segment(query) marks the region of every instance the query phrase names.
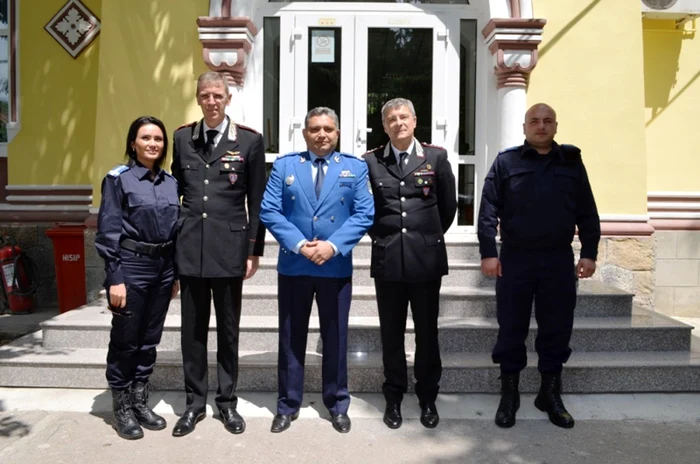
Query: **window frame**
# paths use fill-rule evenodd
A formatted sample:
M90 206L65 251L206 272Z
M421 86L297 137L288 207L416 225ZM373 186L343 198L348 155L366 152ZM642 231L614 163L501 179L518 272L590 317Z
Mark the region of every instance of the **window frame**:
M0 37L7 37L8 55L8 120L6 124L7 138L7 142L0 142L0 158L7 158L7 147L18 133L20 128L20 120L18 98L19 87L18 70L18 35L17 31L18 23L18 0L7 0L7 26L4 27L0 26Z

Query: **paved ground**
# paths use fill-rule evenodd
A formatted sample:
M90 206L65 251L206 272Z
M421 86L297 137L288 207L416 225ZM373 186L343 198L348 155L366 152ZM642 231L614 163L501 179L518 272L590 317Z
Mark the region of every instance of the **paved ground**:
M414 397L407 397L404 407L405 426L398 430L388 430L381 421L383 402L379 394L354 396L350 412L353 419L353 430L343 436L333 430L317 395L309 395L301 416L287 432L277 435L268 433L275 400L274 394L242 394L239 409L247 420L247 431L239 436L230 435L210 413L191 436L176 439L169 434L184 401L184 395L173 392L154 394L152 404L169 422L168 430L147 433L143 440L129 442L118 438L109 425L109 395L103 391L0 389L0 442L0 464L47 463L52 464L94 462L119 464L139 461L151 464L168 463L363 463L511 463L515 464L546 463L663 463L700 463L700 394L650 395L568 395L567 405L578 421L573 430L555 428L532 405L533 395L525 395L516 426L509 430L498 429L491 420L499 398L495 395L441 395L438 405L443 420L436 430L427 430L420 425Z

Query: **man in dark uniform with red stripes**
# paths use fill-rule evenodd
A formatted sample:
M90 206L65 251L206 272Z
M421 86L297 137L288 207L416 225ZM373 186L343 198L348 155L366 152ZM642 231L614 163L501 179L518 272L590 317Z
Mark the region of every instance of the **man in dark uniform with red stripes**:
M245 431L245 420L236 412L237 398L235 394L238 372L238 342L243 280L250 278L257 271L259 258L263 253L265 230L258 217L266 183L265 158L262 138L260 134L231 120L224 112L231 99L225 77L220 73L208 72L199 77L197 85L197 101L203 112L203 120L178 128L174 136L172 173L178 181L182 204L176 255L180 277L182 307L181 340L187 402L185 414L178 421L173 431L173 436L183 436L193 431L197 422L204 418L208 388L207 375L207 343L212 296L216 315L217 331L217 363L218 387L216 401L220 418L229 432L236 434Z
M375 222L369 233L372 240L371 275L375 280L382 343L385 380L383 390L386 401L384 421L389 428L398 428L402 425L401 403L407 388L407 367L404 343L408 306L410 301L415 330L416 348L414 364L415 388L421 408L420 422L429 429L438 426L439 416L435 403L438 392L442 369L438 340L439 299L442 276L448 274L448 262L444 235L452 223L456 212L455 178L445 149L419 142L413 137L417 119L411 100L396 98L386 103L381 110L384 129L390 139L390 143L365 154L375 201Z

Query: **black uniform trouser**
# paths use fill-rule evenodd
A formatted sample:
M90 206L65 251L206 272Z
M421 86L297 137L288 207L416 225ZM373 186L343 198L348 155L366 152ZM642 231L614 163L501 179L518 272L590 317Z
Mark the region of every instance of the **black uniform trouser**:
M497 279L496 287L497 305L497 315L499 326L498 338L492 354L493 362L500 364L501 373L518 373L527 365L527 358L525 342L529 330L533 298L535 303L535 315L538 327L535 347L539 357L538 366L539 373L561 373L563 364L567 361L571 353L569 342L571 338L576 300L576 279L573 253L571 249L548 251L507 249L504 244L501 254L502 276Z
M397 282L375 279L375 283L380 323L385 381L382 389L387 403L401 403L404 394L407 390L407 366L404 339L407 317L408 305L410 301L415 330L416 349L414 367L414 376L416 380L415 390L421 404L434 403L437 397L442 370L438 338L439 295L442 279L428 282L415 283Z
M152 258L134 253L123 249L121 253L121 265L126 287L126 306L121 310L131 312L132 316L113 315L107 359L106 377L111 390L126 390L136 381L147 383L156 362L156 347L160 342L166 315L169 306L174 278L174 262L172 257Z
M217 365L218 387L215 401L219 410L238 407L235 392L238 374L238 356L239 328L241 313L242 287L242 277L226 278L204 278L188 276L180 276L182 321L181 328L181 346L183 357L187 409L198 412L205 411L208 387L207 345L212 296L214 301L217 329Z

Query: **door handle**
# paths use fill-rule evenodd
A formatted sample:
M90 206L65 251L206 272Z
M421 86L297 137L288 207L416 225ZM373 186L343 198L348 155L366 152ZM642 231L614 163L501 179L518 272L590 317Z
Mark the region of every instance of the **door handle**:
M357 126L358 127L357 132L356 141L358 145L363 143L366 144L367 142L367 134L372 132L373 128L360 128L360 124L358 121Z

